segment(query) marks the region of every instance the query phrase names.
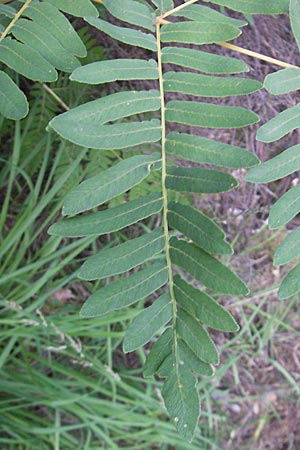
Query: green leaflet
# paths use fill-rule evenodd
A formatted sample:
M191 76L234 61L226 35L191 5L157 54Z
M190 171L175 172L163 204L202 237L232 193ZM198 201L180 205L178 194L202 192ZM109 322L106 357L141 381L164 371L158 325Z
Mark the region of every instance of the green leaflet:
M185 364L193 372L200 375L209 376L213 375L213 369L211 365L204 362L199 359L196 355L185 343L179 336L177 340L178 348L179 364ZM163 361L157 370L158 377L167 378L174 369L175 365L175 360L174 353L170 353Z
M173 9L174 8L174 4L173 0L151 0L154 5L157 6L158 10L157 11L158 14L162 14Z
M196 355L185 343L182 339L178 339L178 347L179 359L183 361L193 372L200 375L209 376L213 375L213 371L212 366L200 360Z
M259 161L257 157L252 153L242 148L194 135L184 133L172 132L167 135L166 142L166 151L176 155L179 157L203 164L212 164L225 167L236 168L250 167L256 165Z
M170 354L172 350L172 340L173 332L172 328L167 328L162 335L158 338L156 342L153 346L147 358L143 368L143 373L144 377L148 377L154 375L159 368L163 362Z
M264 82L264 86L266 90L270 93L274 95L279 95L284 94L300 89L300 69L296 68L287 68L271 74L267 75Z
M85 20L91 25L102 31L117 40L127 44L147 49L152 51L156 51L156 41L154 35L148 33L144 33L138 30L116 26L109 23L101 19L93 17L85 17Z
M167 188L177 191L188 192L213 193L225 192L234 189L238 184L237 180L230 175L229 174L208 169L195 167L190 168L184 167L169 166L167 170L166 185Z
M148 7L144 5L133 0L122 0L122 2L117 2L114 0L103 0L103 3L106 9L115 17L125 22L153 31L155 28L155 16Z
M194 126L210 128L239 128L259 122L259 117L254 113L246 109L239 107L223 106L207 103L201 103L190 101L180 101L174 100L167 103L166 108L166 120L170 122L174 122Z
M169 294L165 294L155 300L151 306L145 309L135 317L126 332L123 343L123 352L130 352L149 342L155 334L157 334L162 327L172 319L172 307Z
M100 84L110 82L128 80L140 80L157 79L158 77L157 63L153 60L129 59L113 59L115 60L99 61L78 68L71 74L70 79L78 82L92 84Z
M287 134L295 129L300 127L300 105L296 104L298 105L285 110L277 115L264 125L258 130L256 138L260 141L265 143L269 143L278 140L283 137Z
M128 158L111 167L105 171L83 182L73 189L68 195L65 200L62 212L63 215L74 215L97 206L105 202L130 189L137 184L138 184L149 175L152 165L156 162L160 160L161 156L158 152L150 155L139 155Z
M87 280L101 279L128 271L150 259L155 255L163 250L165 245L163 230L160 228L150 233L148 233L138 238L130 240L115 247L102 250L93 256L87 259L81 268L78 274L79 278Z
M61 116L58 116L52 120L48 126L53 128L58 134L76 144L95 149L109 150L120 149L131 147L144 143L158 142L161 137L161 128L160 121L155 119L150 121L122 123L111 125L97 126L97 124L85 125L84 127L78 126L75 122L72 127L70 125L60 127L61 123L53 122Z
M53 66L37 52L28 46L10 38L5 38L0 44L0 61L6 64L6 65L22 75L34 81L49 82L56 80L58 76L57 72Z
M271 2L267 1L257 0L203 0L216 4L230 8L237 11L242 12L249 14L277 14L288 13L289 0L272 0Z
M127 91L115 93L84 104L79 106L56 117L50 122L49 126L55 129L63 130L71 126L86 126L93 125L98 127L100 125L136 114L158 110L160 106L159 92L155 90L147 91Z
M174 370L175 364L175 358L173 353L171 353L171 349L168 355L163 361L156 371L157 375L161 378L167 378L172 371Z
M170 253L172 262L185 270L204 285L213 290L220 293L232 295L245 295L249 292L247 286L231 271L218 260L195 245L175 238L171 238L170 243L171 248Z
M299 48L300 50L300 1L298 0L290 0L289 17L290 17L291 27L296 41Z
M162 207L162 200L161 193L152 193L147 196L125 203L113 208L78 217L63 220L56 223L51 226L47 233L65 237L81 237L93 235L101 235L110 233L119 230L146 218L154 214L158 214Z
M185 21L187 22L179 22L163 25L161 29L161 42L176 42L201 45L231 40L235 38L241 34L240 30L234 26L218 22L205 21L195 22Z
M300 228L298 228L289 233L289 234L280 244L275 253L274 258L274 265L277 266L286 264L290 262L295 258L300 255Z
M140 271L112 283L95 292L84 304L80 313L82 317L97 317L102 316L117 309L123 308L133 304L147 297L152 293L167 283L168 279L168 270L165 263L158 263L141 270Z
M260 89L262 85L255 80L245 78L229 77L215 77L185 72L166 72L164 75L164 88L166 92L177 92L196 96L207 97L211 97L215 98L220 97L235 96L249 94Z
M300 290L300 264L298 264L292 269L284 279L280 287L279 291L278 296L280 300L283 300L292 296L293 295L297 294Z
M230 57L226 57L192 49L181 47L164 47L162 50L162 63L170 63L189 68L207 73L218 74L232 74L244 72L248 72L249 70L248 66L242 61Z
M276 229L286 224L296 216L300 211L300 185L297 185L284 194L270 209L269 222L269 227L272 229Z
M205 325L214 329L226 332L234 332L238 331L239 327L231 315L220 305L216 301L201 290L196 288L182 279L178 274L174 278L174 291L176 300L182 309L183 309L193 317Z
M46 0L46 1L50 3L59 9L65 12L74 16L82 17L89 16L94 16L98 17L99 14L97 8L93 5L92 1L88 0Z
M109 125L99 126L111 121L127 117L131 115L152 111L157 111L160 107L160 101L158 92L154 90L146 91L119 92L87 103L56 117L47 125L63 137L79 145L86 146L97 149L114 149L125 148L147 142L155 142L161 139L161 129L160 122L154 118L152 121L120 123Z
M34 21L30 21L26 19L19 19L13 27L12 32L15 37L31 48L35 50L52 65L58 69L67 72L72 72L76 67L80 66L80 64L76 57L67 51L60 43L53 34L52 34L44 27Z
M2 15L11 19L14 18L15 15L17 11L16 10L16 9L9 5L4 5L0 4L0 15Z
M187 205L182 205L179 203L173 202L169 204L168 211L168 217L169 225L182 233L187 237L193 240L193 242L209 253L224 254L233 254L233 248L225 240L225 234L222 229L217 226L214 222L201 212Z
M176 364L174 355L171 351L172 349L171 345L172 341L172 329L170 328L165 332L164 341L159 339L151 351L146 362L151 361L151 372L156 371L159 376L166 379L171 373L175 371ZM177 336L177 349L179 360L179 366L185 365L187 367L193 372L200 375L209 376L213 375L213 369L211 365L200 360L196 355L185 343L181 338ZM166 335L168 331L168 336Z
M224 23L237 27L241 27L247 25L247 22L243 20L234 19L208 7L202 5L192 4L174 14L176 16L184 17L191 20L202 22L208 21Z
M202 326L198 321L194 319L191 315L180 308L178 311L177 318L176 326L178 334L197 357L204 362L215 365L219 364L219 358L217 350L214 344L206 330Z
M85 57L87 53L85 46L67 18L55 8L52 4L44 2L42 3L31 2L25 10L23 15L33 20L46 30L51 30L52 33L64 48L76 56L81 57Z
M176 370L171 371L163 386L162 393L167 410L173 420L176 427L181 435L189 441L192 441L198 421L200 413L200 406L199 395L196 386L196 378L185 365L178 365Z
M267 183L276 180L280 179L300 169L300 145L298 144L292 147L291 147L280 154L250 170L247 174L245 178L246 181L256 183Z
M23 92L19 88L5 72L0 71L0 114L9 119L17 120L22 118L26 116L28 112L28 105L27 100Z

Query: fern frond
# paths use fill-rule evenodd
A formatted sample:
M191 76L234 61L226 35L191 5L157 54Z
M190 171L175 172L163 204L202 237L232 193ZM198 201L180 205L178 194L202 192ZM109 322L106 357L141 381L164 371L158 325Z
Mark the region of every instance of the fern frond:
M262 86L255 80L233 76L249 69L245 64L237 60L183 47L180 43L203 44L231 40L240 34L245 22L230 18L208 8L193 5L191 1L175 9L172 1L152 1L158 10L152 10L143 2L116 0L102 0L109 13L125 23L117 26L93 16L84 17L89 24L125 44L137 46L156 53L156 62L151 52L149 60L121 59L92 63L74 70L70 78L80 83L102 84L123 80L158 80L158 90L126 91L105 96L67 111L50 122L48 127L73 143L101 150L127 149L143 144L155 143L153 152L127 157L102 173L84 181L67 196L62 213L68 217L51 226L49 233L56 235L74 237L111 233L156 214L162 214L159 227L146 234L92 256L80 268L79 277L88 280L114 278L90 297L80 310L83 317L101 316L118 309L128 307L155 294L156 300L133 320L125 335L123 347L125 352L132 351L158 337L147 358L144 369L145 377L156 373L165 380L162 392L167 410L182 435L189 440L193 438L200 411L199 397L196 387L196 375L213 375L211 364L219 364L219 354L206 328L230 332L238 330L238 325L229 313L212 298L211 293L223 293L229 295L246 295L249 291L243 281L214 255L225 255L233 252L222 229L204 214L189 205L173 201L174 192L220 193L235 188L238 183L232 175L212 168L180 166L176 158L184 158L197 163L232 168L250 167L257 163L257 158L245 149L180 131L180 123L189 127L234 128L244 127L257 122L259 117L249 110L204 102L202 97L211 98L250 94ZM153 173L160 174L160 184L155 186L155 192L135 199L130 199L130 189L137 189ZM183 71L164 72L163 66L165 62L211 74L231 74L231 77L217 77ZM166 92L193 95L194 101L175 100L166 101ZM105 209L114 198L127 192L130 200L115 207ZM158 16L163 13L169 19L176 15L175 22L169 23ZM102 210L78 215L99 206ZM187 19L178 22L178 16Z

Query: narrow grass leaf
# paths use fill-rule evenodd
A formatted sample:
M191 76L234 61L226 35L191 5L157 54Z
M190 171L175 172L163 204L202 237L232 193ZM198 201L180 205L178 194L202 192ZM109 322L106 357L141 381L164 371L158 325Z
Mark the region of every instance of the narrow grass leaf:
M78 277L82 279L89 280L101 279L128 271L150 259L155 255L164 249L164 235L162 229L159 228L154 231L146 234L138 238L129 240L126 242L112 248L107 248L102 250L93 256L87 259L79 271Z
M239 107L224 106L206 103L202 103L190 101L180 101L174 100L167 103L166 112L166 121L173 122L194 126L209 128L238 128L250 125L258 122L259 118L256 114L246 109Z
M165 263L158 263L143 269L133 274L112 283L95 292L84 304L80 313L82 317L97 317L102 316L110 312L126 307L146 298L152 293L167 283L168 279L168 270Z
M45 2L39 3L31 2L24 12L23 15L33 20L45 29L50 30L63 47L71 53L79 57L85 57L87 53L85 46L77 33L72 26L68 19L55 7L50 3Z
M195 96L216 98L220 97L235 96L253 93L261 88L262 84L255 80L245 78L229 77L216 77L185 72L166 72L164 75L164 88L166 92L177 92Z
M148 33L144 33L138 30L116 26L109 23L103 20L93 17L85 17L85 20L91 25L115 39L126 44L143 48L153 51L156 51L156 41L154 35Z
M216 74L233 74L237 73L248 72L249 70L248 66L243 61L230 57L223 56L183 47L170 47L172 46L162 48L162 62L165 63L174 64L207 73Z
M172 316L172 307L169 295L165 294L155 300L151 306L145 309L134 318L126 332L123 343L123 350L125 353L133 351L149 342L155 334L157 334L161 328L171 320Z
M261 142L268 143L276 141L283 137L295 129L300 127L300 105L297 104L296 106L292 107L281 112L264 125L258 130L256 138Z
M202 376L212 376L214 372L212 366L200 360L192 350L186 344L183 340L179 338L178 341L178 345L179 359L185 363L188 366L192 372Z
M176 238L171 238L170 243L170 253L172 262L185 270L195 278L209 288L220 293L232 295L245 295L249 292L247 287L240 278L218 260L198 247Z
M50 32L43 26L33 21L25 19L19 19L13 27L12 30L13 35L19 40L26 44L31 48L35 50L52 65L58 69L67 72L72 72L77 67L81 65L77 58L64 48L56 38L55 35Z
M300 50L300 1L298 0L290 0L290 5L289 14L291 25L292 30L296 41L299 48ZM299 81L298 84L299 86Z
M281 242L274 255L274 265L277 266L286 264L292 261L292 260L300 255L300 227L299 227L289 233L287 237Z
M0 61L22 75L34 81L47 82L51 82L56 80L58 76L57 72L52 64L51 64L37 52L29 46L10 38L5 38L0 44Z
M280 287L278 295L280 301L288 298L296 294L300 291L300 264L298 264L292 269L284 279Z
M190 168L184 167L169 166L167 170L166 187L175 191L188 192L213 193L225 192L234 189L238 184L237 180L227 173L219 172L215 170L194 167Z
M268 75L265 79L264 84L264 88L270 93L274 95L280 95L288 93L300 89L300 69L296 68L287 68Z
M155 14L151 13L151 9L145 5L133 0L123 0L120 2L116 2L116 0L103 0L103 3L106 9L115 17L122 21L153 31L155 28Z
M297 185L284 194L270 209L269 222L269 227L272 229L276 229L286 224L296 216L300 211L300 185Z
M0 71L0 114L9 119L18 120L23 118L27 115L28 111L28 103L25 95L13 81L4 71Z
M161 193L152 193L147 196L122 204L114 208L104 210L78 217L62 220L52 225L47 233L64 237L80 237L106 234L117 231L128 226L136 223L154 214L158 214L162 207L162 200Z
M79 17L92 16L98 17L99 14L97 9L90 0L76 0L76 2L73 0L45 0L50 3L59 9L71 15Z
M299 397L300 391L299 383L297 378L293 376L292 372L287 368L286 368L276 360L270 358L270 362L276 369L288 382L291 386L292 388L292 392L294 392L298 395L296 396Z
M95 123L91 124L85 124L82 127L75 122L68 124L55 121L62 116L58 116L50 122L49 127L54 129L60 135L66 139L78 145L94 149L105 150L111 150L128 148L145 143L158 142L161 138L161 125L159 120L155 119L148 121L123 123L99 126Z
M101 173L81 183L72 190L68 195L65 200L62 212L63 215L74 215L97 206L105 202L130 189L134 186L138 184L149 175L152 165L162 157L158 153L147 155L137 155L126 159L120 162Z
M271 2L267 2L259 0L205 0L218 5L225 6L234 10L237 11L249 14L279 14L288 13L289 8L289 0L272 0Z
M278 180L282 178L291 174L300 169L300 144L291 147L275 157L265 162L250 170L247 174L245 178L246 181L254 183L268 183L272 181Z
M131 59L113 59L115 60L100 61L89 64L78 68L71 74L70 79L78 82L90 84L100 84L110 82L128 80L144 80L157 79L158 75L157 62L153 60Z
M161 29L161 41L165 43L170 42L176 42L199 45L231 40L237 37L241 34L240 30L234 26L218 22L207 21L195 22L185 21L183 22L179 22L163 25Z
M178 274L174 278L174 291L176 300L179 305L183 309L193 317L209 327L218 330L226 332L238 332L239 326L229 312L204 292L183 280Z
M209 253L224 254L232 254L233 250L229 243L225 241L226 236L223 230L219 227L210 219L200 211L188 205L184 205L174 202L170 202L168 209L168 217L169 225L182 233L196 244Z
M162 394L166 407L170 416L173 420L176 427L180 435L191 442L194 436L198 422L200 413L200 404L199 395L196 386L196 378L185 365L179 365L175 368L174 368L163 385Z
M151 350L147 357L146 361L143 368L143 373L144 377L148 377L154 375L161 365L166 358L171 354L172 350L172 342L173 332L172 328L167 328L161 336L160 336L151 349Z
M199 322L195 320L192 316L180 308L177 315L176 328L179 336L183 339L186 344L199 359L206 363L215 365L219 364L219 358L217 350L207 331L203 327Z
M259 161L256 155L245 149L235 146L212 140L198 136L184 133L172 132L167 135L166 142L166 151L184 159L205 164L213 164L217 166L232 168L246 168L256 165Z
M225 15L215 10L205 6L201 5L194 5L192 4L174 14L176 16L184 17L191 20L199 22L204 22L208 21L224 23L237 27L242 27L248 24L246 21L233 18Z

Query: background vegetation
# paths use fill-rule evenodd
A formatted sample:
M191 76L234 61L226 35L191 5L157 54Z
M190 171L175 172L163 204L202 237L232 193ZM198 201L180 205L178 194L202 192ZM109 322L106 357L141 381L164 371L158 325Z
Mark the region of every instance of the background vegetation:
M202 402L202 413L199 430L193 443L189 445L176 434L163 409L159 382L154 379L141 380L140 367L145 355L140 351L126 356L122 353L120 343L133 311L122 311L104 319L83 320L77 314L84 301L98 285L76 280L76 272L82 258L99 248L104 248L140 234L140 227L152 227L149 222L101 239L64 240L47 234L48 226L58 218L65 196L81 179L109 166L113 160L122 157L121 153L99 153L77 147L44 130L51 117L64 109L41 84L30 83L22 79L22 83L31 104L30 115L17 123L1 118L0 200L2 205L0 219L1 228L0 271L1 343L0 366L0 445L0 449L119 449L262 449L283 450L300 448L299 421L300 344L299 298L296 296L283 302L276 300L280 274L272 265L272 255L284 231L269 232L266 225L268 206L296 181L291 178L268 186L245 185L243 170L235 174L241 181L239 190L213 198L195 196L194 203L212 208L234 245L236 269L251 288L251 295L243 300L226 300L226 304L241 326L240 333L225 336L218 332L214 337L222 352L222 361L213 378L203 378L199 385ZM300 64L298 53L285 16L256 18L237 43L295 64ZM110 39L86 28L77 20L76 25L89 49L89 59L131 56L126 46L113 43ZM48 85L69 107L97 97L100 88L85 88L69 82L67 75L60 75L59 81ZM266 120L285 105L293 106L298 96L272 97L264 91L248 97L248 105ZM234 145L245 145L256 152L262 161L278 153L286 142L271 146L254 144L256 126L236 133ZM245 58L256 78L262 80L273 67ZM295 133L287 138L290 143L298 137ZM221 137L214 134L207 130L207 137ZM152 187L147 184L142 187L147 191Z

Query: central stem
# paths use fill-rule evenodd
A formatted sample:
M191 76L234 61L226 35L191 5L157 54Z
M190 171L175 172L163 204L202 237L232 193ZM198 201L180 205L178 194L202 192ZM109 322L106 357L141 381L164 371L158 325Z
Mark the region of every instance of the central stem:
M167 216L168 212L168 198L166 185L167 167L166 153L165 142L166 144L165 106L162 65L161 45L160 36L160 24L157 22L156 27L157 50L158 60L159 88L160 93L161 109L162 144L162 188L163 210L163 226L165 241L165 251L168 270L169 282L169 289L172 307L172 317L174 341L174 350L175 360L178 361L177 354L177 344L176 321L177 313L176 302L174 294L173 277L171 260L170 255L169 237L168 220Z

